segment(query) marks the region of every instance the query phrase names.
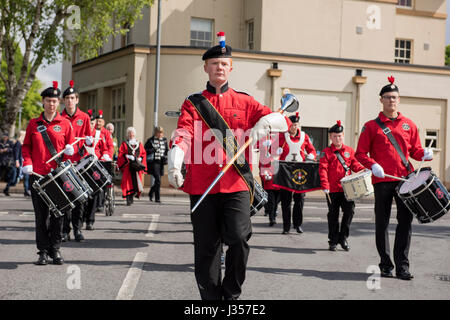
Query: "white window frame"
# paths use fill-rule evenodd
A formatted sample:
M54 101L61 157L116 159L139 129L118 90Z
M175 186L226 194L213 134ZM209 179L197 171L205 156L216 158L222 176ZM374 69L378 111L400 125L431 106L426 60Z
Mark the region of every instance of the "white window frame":
M190 28L190 46L195 47L204 47L208 48L212 46L215 42L214 27L214 20L212 19L199 18L195 17L191 17ZM210 35L210 40L200 39L200 37L206 38L208 32ZM198 30L193 30L194 26L197 25ZM195 32L195 38L193 38L193 32ZM208 23L209 25L209 31L208 28Z
M397 7L408 9L413 9L414 1L415 0L398 0L397 5ZM409 1L410 5L404 3L407 2L408 2Z
M395 41L394 61L395 63L406 64L411 64L413 60L413 40L409 39L396 38ZM404 41L405 45L404 47L400 47L401 41ZM410 44L410 48L408 49L406 47L406 43L409 42ZM404 53L404 57L400 57L400 52L403 51ZM410 55L408 59L405 54L409 51ZM404 62L400 62L400 60L408 60L407 62L403 61ZM398 42L398 47L397 44L397 40Z

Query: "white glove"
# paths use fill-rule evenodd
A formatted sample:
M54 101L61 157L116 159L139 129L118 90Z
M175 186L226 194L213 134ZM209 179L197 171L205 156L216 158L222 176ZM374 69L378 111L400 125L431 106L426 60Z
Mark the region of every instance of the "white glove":
M33 166L31 165L27 165L23 167L22 170L23 174L31 174L33 171Z
M330 191L328 189L324 189L323 192L327 194L329 194Z
M424 151L424 157L423 155L422 160L432 160L433 158L433 150L429 148L425 148Z
M126 158L127 158L131 161L134 161L135 159L136 158L132 155L128 155L127 153Z
M266 172L264 176L265 180L268 181L272 179L272 176L268 173Z
M184 160L184 152L181 148L175 145L168 151L168 180L170 184L174 187L178 189L183 185L184 181L183 176L181 172L181 168Z
M102 157L103 160L106 161L111 161L111 159L109 155L108 154L104 154Z
M377 164L373 164L371 168L372 170L373 175L379 178L383 178L385 177L383 168L378 164L376 163Z
M141 157L140 157L138 159L141 163L143 158Z
M271 146L272 142L271 140L266 140L262 143L263 145L263 146L267 147Z
M65 147L64 155L65 154L69 156L72 156L74 153L74 147L72 145L68 144Z
M271 132L287 132L288 128L285 117L281 113L277 112L273 112L259 119L259 120L251 130L250 137L253 139L252 144L256 143L257 141L266 136Z
M308 154L306 158L308 160L314 160L315 158L313 154Z
M87 146L91 146L94 140L95 139L91 136L86 136L85 143Z

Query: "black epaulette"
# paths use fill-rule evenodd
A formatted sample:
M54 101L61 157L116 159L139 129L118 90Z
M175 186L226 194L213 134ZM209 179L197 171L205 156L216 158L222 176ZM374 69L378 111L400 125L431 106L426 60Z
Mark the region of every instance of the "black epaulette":
M233 89L236 93L244 94L248 96L249 96L251 95L247 93L242 91L238 91Z

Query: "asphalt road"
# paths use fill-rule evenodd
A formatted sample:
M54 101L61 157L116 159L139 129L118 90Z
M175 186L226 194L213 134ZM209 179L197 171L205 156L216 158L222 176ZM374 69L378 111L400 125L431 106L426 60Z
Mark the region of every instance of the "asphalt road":
M82 230L87 240L81 243L71 241L63 244L61 251L65 261L64 265L37 266L32 263L37 259L35 242L34 217L31 201L18 194L14 194L10 197L0 196L0 300L33 300L37 299L78 300L193 300L200 299L194 277L192 236L187 197L162 197L162 204L151 203L145 198L128 207L122 201L118 201L115 214L109 218L98 212L93 231ZM414 219L412 240L410 252L410 270L416 277L411 281L381 278L375 273L379 260L375 245L374 230L373 205L369 203L358 203L349 238L351 250L345 253L340 247L336 253L328 251L327 237L326 204L322 201L310 201L306 199L304 211L303 235L292 232L288 235L282 235L281 216L274 227L268 227L268 218L263 216L262 211L252 218L253 226L253 235L249 242L251 248L246 279L240 299L251 300L292 300L307 299L342 300L353 299L360 300L429 299L450 300L450 213L433 223L421 225ZM391 219L390 234L392 252L396 222L394 208Z

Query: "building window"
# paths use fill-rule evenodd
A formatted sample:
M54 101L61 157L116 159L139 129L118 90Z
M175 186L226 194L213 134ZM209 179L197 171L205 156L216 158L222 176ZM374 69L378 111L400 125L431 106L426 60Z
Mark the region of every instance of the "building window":
M428 130L427 128L426 132L425 141L425 146L423 146L423 147L436 149L438 144L438 130Z
M316 150L318 159L320 158L320 153L329 145L328 142L328 128L312 127L306 127L302 126L301 130L305 132L310 138L311 142Z
M119 144L126 139L125 132L126 128L125 127L125 86L124 85L116 87L111 89L111 122L114 124L116 137Z
M412 8L412 0L398 0L398 1L397 5L403 7Z
M246 24L247 34L247 47L249 50L253 50L254 48L254 22L253 20L249 20Z
M94 115L97 115L97 92L96 90L92 90L94 91L87 92L86 96L87 94L86 105L87 109L92 109Z
M396 39L395 42L395 62L398 63L402 63L407 64L411 63L412 40Z
M124 29L128 29L128 30L125 35L122 35L121 40L121 47L124 47L130 44L131 44L132 40L131 35L131 25L128 23L127 22L124 26Z
M190 41L190 45L194 47L211 47L212 45L213 21L207 19L191 18Z

